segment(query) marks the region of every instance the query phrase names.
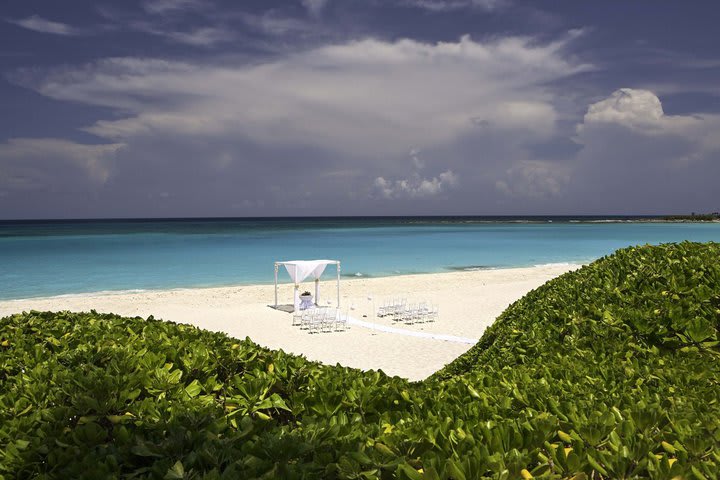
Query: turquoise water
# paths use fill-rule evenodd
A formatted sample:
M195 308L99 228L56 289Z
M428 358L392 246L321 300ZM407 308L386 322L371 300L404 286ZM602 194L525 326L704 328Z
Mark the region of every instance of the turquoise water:
M720 224L605 222L552 218L530 219L433 218L373 219L288 219L59 222L0 222L0 299L7 299L110 290L152 289L273 282L273 262L281 260L326 258L342 260L343 276L378 276L482 268L497 268L555 263L586 263L624 246L683 241L720 241ZM329 268L326 277L334 276L334 268Z

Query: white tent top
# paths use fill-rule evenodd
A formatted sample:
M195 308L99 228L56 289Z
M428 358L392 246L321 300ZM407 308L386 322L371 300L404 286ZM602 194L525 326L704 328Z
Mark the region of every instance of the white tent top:
M299 305L299 283L311 276L315 281L315 302L319 302L319 280L327 265L336 265L337 269L337 302L338 308L340 303L339 281L340 279L340 261L336 260L300 260L275 262L275 307L278 303L277 296L278 272L280 265L285 267L294 284L294 308L297 309Z
M294 261L288 261L276 262L275 265L284 265L294 283L298 284L310 275L315 279L319 279L327 265L338 265L341 263L336 260L296 260Z

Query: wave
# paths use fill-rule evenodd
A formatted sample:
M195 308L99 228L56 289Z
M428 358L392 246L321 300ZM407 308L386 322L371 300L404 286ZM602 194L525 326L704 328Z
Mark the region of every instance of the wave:
M499 268L498 266L482 265L467 265L465 266L446 266L445 269L452 271L472 271L491 270Z
M588 263L566 262L550 262L552 263L536 264L532 266L535 267L573 267L578 268Z
M366 273L360 272L357 272L353 273L343 273L341 274L341 278L372 278L373 276Z
M82 291L70 293L58 294L48 294L38 293L40 294L25 297L0 299L0 301L14 302L18 302L30 300L45 299L59 299L79 297L94 297L115 295L138 294L142 294L151 291L158 291L173 290L173 288L159 288L157 289L135 289L113 290L87 291ZM187 287L190 288L203 288L201 287Z

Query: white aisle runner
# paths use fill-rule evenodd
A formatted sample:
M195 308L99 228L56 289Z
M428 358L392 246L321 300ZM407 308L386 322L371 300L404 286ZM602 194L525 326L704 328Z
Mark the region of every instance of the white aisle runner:
M443 334L437 334L425 332L420 332L383 325L356 319L348 315L346 315L347 323L351 325L355 325L366 328L384 332L408 336L461 343L469 344L473 344L477 343L479 339L469 338Z

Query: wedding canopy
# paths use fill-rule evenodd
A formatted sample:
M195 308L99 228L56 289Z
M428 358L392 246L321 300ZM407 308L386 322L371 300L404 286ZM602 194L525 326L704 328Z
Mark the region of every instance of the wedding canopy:
M336 265L337 273L337 306L340 307L340 261L336 260L310 260L308 261L291 261L275 262L275 308L278 304L278 272L281 265L285 267L294 284L294 309L297 310L300 304L299 291L299 283L311 276L315 281L315 303L319 305L319 280L327 265Z

